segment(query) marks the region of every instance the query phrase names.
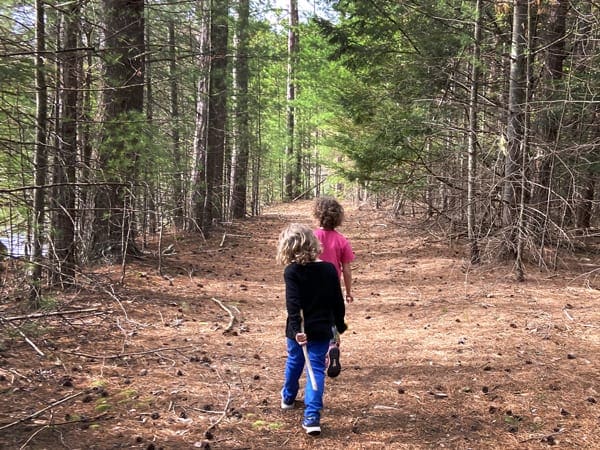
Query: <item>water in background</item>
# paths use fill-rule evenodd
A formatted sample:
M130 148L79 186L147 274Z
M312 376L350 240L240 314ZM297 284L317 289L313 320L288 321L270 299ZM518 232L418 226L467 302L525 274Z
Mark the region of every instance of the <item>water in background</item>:
M29 246L27 240L26 235L22 234L16 234L8 233L4 235L0 235L0 241L7 248L9 256L16 257L22 257L28 255L30 252Z

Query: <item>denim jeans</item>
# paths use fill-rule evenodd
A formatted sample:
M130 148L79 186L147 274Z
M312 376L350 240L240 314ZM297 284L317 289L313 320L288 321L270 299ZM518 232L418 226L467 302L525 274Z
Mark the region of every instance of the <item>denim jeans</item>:
M309 379L308 368L306 371L306 381L304 401L305 405L304 414L304 418L313 417L319 419L321 411L323 407L323 398L325 383L325 362L326 356L329 346L329 340L322 341L309 341L307 344L308 353L318 389L315 392ZM301 346L293 339L287 338L287 347L288 355L285 367L285 379L282 391L282 397L286 403L291 404L298 394L299 388L299 379L305 364L304 354Z

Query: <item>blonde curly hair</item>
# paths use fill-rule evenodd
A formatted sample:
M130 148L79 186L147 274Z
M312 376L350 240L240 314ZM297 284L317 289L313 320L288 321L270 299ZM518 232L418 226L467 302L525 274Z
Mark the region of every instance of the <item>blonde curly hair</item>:
M311 228L304 224L296 223L291 223L280 233L277 251L276 259L278 263L285 265L295 262L303 265L315 261L321 250L320 244L313 232Z

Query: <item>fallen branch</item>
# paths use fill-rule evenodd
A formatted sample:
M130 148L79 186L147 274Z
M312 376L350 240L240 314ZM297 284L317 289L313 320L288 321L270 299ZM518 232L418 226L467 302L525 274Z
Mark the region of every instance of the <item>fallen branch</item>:
M221 248L216 248L218 249L210 249L200 250L196 250L192 252L193 254L212 253L217 253L225 251Z
M231 330L233 326L235 319L235 317L231 310L226 307L221 301L213 297L210 299L212 300L218 304L221 308L229 314L230 318L230 320L227 326L224 331L224 333L225 333Z
M58 422L51 420L45 424L32 424L31 427L35 426L46 427L50 426L54 427L70 425L76 423L92 423L100 419L105 418L109 419L113 416L108 416L108 412L106 411L95 416L90 418L83 416L79 418Z
M290 201L294 202L301 198L302 198L307 194L315 189L325 182L327 180L327 176L322 177L317 183L310 187L306 190L298 195Z
M574 320L572 316L570 315L566 309L563 309L563 312L566 317L570 320L572 321Z
M228 394L226 403L223 409L222 415L213 423L208 427L204 434L206 436L227 416L230 404L232 400L231 395L231 387L228 383L224 381L219 371L217 369L217 373L219 377L226 385L228 389Z
M116 359L133 356L137 356L154 353L158 353L166 351L177 351L183 349L195 347L192 345L188 345L186 346L178 347L160 348L137 352L123 353L118 354L114 355L94 355L83 353L66 351L62 350L61 353L93 359Z
M80 392L70 395L62 399L52 403L44 408L29 415L23 418L17 420L6 425L0 426L0 430L3 430L35 418L42 414L48 410L59 405L79 396L85 393L85 391L80 391Z
M224 411L220 411L208 410L194 407L192 408L194 411L198 411L205 414L219 414L219 415L224 413Z
M123 305L121 301L114 291L114 287L111 283L107 289L103 283L96 281L92 276L84 274L79 275L94 286L98 286L98 287L115 301L118 305L122 311L126 319L129 320L128 314Z
M45 354L26 336L18 327L13 324L9 322L5 323L5 319L1 318L0 319L0 323L1 323L6 326L7 325L9 326L22 336L26 343L27 342L41 357L45 357Z
M250 238L253 236L249 235L233 234L225 232L220 243L219 247L223 247L224 244L227 236L232 237L246 238Z
M48 426L50 425L44 425L44 426L38 429L25 441L21 447L19 447L19 450L22 450L26 448L30 441L31 442L35 437L35 436L42 432L44 430L50 427Z
M95 312L99 310L98 308L89 308L87 309L73 310L63 311L59 311L43 313L35 313L26 315L6 317L3 319L6 321L13 321L30 319L61 315L67 315L74 314L91 312Z
M395 407L391 406L383 405L376 405L372 408L374 409L381 410L402 410L402 408Z

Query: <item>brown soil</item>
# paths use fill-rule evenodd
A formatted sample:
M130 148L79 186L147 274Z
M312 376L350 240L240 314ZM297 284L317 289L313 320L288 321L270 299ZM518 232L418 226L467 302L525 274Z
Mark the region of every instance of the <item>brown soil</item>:
M412 223L393 224L384 211L347 207L347 221L340 230L350 238L358 257L353 265L356 301L347 307L348 332L342 336L342 374L327 381L321 437L308 437L300 427L302 403L295 410L281 411L279 398L285 358L284 325L285 319L282 268L274 263L275 241L284 224L293 220L312 224L309 201L272 207L263 216L225 226L207 239L186 235L170 236L162 247L172 244L176 253L163 257L161 276L156 252L140 260L129 262L121 284L121 265L105 266L81 278L84 288L74 293L61 293L46 301L59 310L91 309L77 314L4 321L0 330L0 447L7 449L102 449L125 448L154 449L303 449L405 449L438 448L475 449L600 448L600 320L598 280L592 277L593 261L555 273L528 268L526 282L515 283L510 266L486 264L474 268L464 265L465 248L437 237ZM2 314L5 319L21 314L8 294L11 280L4 280ZM12 326L18 327L45 356L41 357Z

